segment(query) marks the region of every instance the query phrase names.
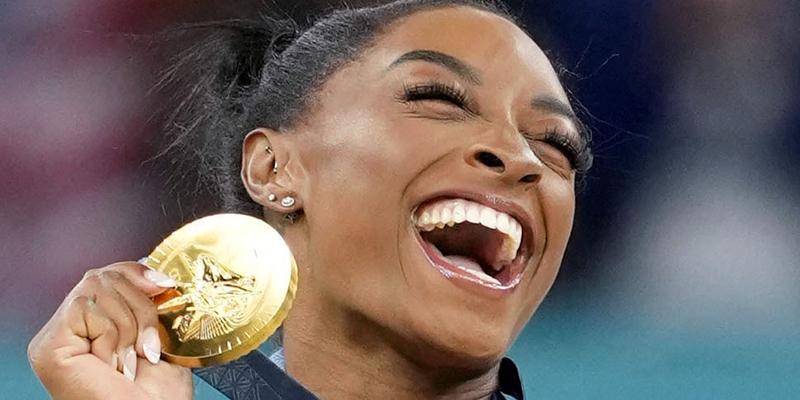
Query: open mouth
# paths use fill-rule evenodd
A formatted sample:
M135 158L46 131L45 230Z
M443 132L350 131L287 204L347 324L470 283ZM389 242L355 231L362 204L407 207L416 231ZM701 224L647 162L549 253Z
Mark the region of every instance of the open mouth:
M412 218L424 251L428 257L446 276L454 274L471 281L495 288L508 288L516 286L520 279L528 258L528 253L523 245L523 226L517 219L506 213L476 202L459 198L448 198L425 203L416 210Z

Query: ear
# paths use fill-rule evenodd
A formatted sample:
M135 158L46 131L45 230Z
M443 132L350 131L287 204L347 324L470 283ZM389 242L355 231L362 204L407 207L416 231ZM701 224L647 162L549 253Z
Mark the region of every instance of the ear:
M293 142L287 139L290 134L282 133L266 128L258 128L248 133L243 142L241 179L251 199L272 211L283 214L294 213L302 210L302 200L295 189L298 183L298 173L301 169L296 165L299 161L292 158Z

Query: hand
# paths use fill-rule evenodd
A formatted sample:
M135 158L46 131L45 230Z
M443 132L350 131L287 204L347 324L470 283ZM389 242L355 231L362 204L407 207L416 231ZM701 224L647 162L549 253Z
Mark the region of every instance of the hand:
M176 284L166 275L133 262L121 262L103 268L90 270L69 294L52 317L31 341L28 348L28 356L34 371L54 399L192 399L191 372L187 369L159 360L161 347L157 329L157 316L156 307L149 298Z

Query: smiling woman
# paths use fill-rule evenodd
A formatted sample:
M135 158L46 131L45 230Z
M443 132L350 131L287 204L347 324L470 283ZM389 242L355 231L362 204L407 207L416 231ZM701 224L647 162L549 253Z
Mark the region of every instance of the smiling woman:
M297 260L300 284L295 303L283 327L284 372L251 358L248 368L258 366L251 385L265 385L276 398L484 398L523 397L515 367L503 356L555 280L571 232L575 203L575 182L591 165L588 139L546 55L506 12L497 6L473 1L400 1L372 8L338 10L303 29L283 21L219 23L196 28L210 33L207 39L186 51L164 82L184 84L191 94L178 100L166 155L182 168L199 171L201 190L213 193L219 210L257 215L279 228ZM171 282L134 263L120 263L89 272L30 346L31 363L48 389L56 398L191 397L191 383L185 370L159 361L154 309L146 298ZM244 396L241 386L211 378L232 397Z

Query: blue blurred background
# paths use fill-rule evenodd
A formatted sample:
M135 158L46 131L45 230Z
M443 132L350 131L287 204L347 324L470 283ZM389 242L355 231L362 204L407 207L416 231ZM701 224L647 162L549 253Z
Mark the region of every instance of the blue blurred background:
M561 1L508 1L537 41L560 66L587 123L594 128L596 161L580 197L574 235L556 286L510 352L522 369L530 399L800 399L800 180L795 170L800 158L800 29L800 3L788 0ZM86 269L144 255L176 225L183 207L165 194L164 177L146 163L159 132L148 120L158 99L146 95L160 62L144 55L142 40L124 33L153 33L177 22L255 16L258 10L284 4L284 12L303 18L323 7L323 1L156 1L14 0L0 3L0 219L0 392L15 398L47 398L25 360L25 346ZM219 398L212 390L198 383L198 398Z

